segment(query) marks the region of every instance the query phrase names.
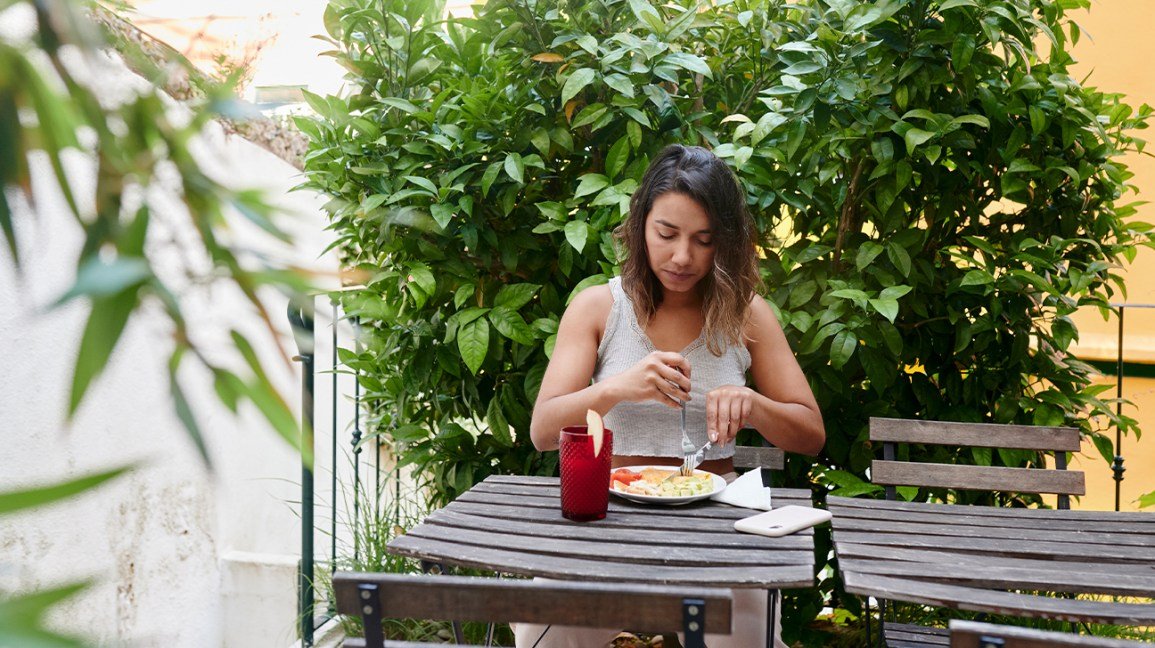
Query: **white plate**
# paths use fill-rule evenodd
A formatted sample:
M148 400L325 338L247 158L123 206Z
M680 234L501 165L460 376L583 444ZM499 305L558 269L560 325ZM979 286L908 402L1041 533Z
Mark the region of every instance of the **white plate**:
M657 496L628 493L615 490L611 485L609 492L617 496L629 500L642 503L651 503L669 505L680 505L709 498L725 489L727 484L723 478L707 471L696 469L695 474L703 473L712 477L713 489L709 492L688 496ZM637 473L648 468L656 468L666 470L677 470L677 466L655 465L633 465L622 467Z

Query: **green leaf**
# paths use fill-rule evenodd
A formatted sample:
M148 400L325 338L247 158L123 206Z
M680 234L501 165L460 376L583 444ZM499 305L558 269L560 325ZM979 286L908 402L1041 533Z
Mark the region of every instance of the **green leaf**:
M0 492L0 515L13 513L22 510L40 507L70 498L95 488L138 467L138 464L129 464L118 468L44 486L24 488L12 491Z
M897 243L892 241L887 246L887 251L888 257L902 275L904 277L909 276L912 263L910 255L902 246Z
M569 75L563 86L561 94L561 103L564 108L566 103L592 82L596 74L595 70L588 68L580 68Z
M515 152L507 153L504 163L504 169L511 179L520 184L524 184L524 163L521 155Z
M961 286L984 285L993 283L994 279L990 274L984 270L979 269L975 269L967 272L960 284Z
M491 433L502 446L508 447L512 447L514 441L511 433L510 426L501 408L498 398L492 398L487 409L486 420L488 426Z
M917 147L934 137L936 134L921 129L912 127L903 134L908 153L912 153Z
M1099 452L1104 461L1110 464L1114 462L1115 451L1113 441L1106 435L1099 433L1094 433L1090 435L1094 444Z
M426 263L414 261L416 262L410 262L407 266L409 280L416 283L427 295L431 295L436 291L437 283L432 271Z
M531 300L541 287L539 284L525 283L504 285L498 292L493 303L495 307L503 307L515 311L519 309Z
M504 307L494 307L488 315L489 320L501 335L522 345L533 345L537 340L533 330L518 313Z
M482 177L481 183L482 195L484 196L488 195L490 188L503 168L502 162L492 162L487 168Z
M849 330L843 330L835 336L831 346L830 355L831 366L835 369L841 369L853 354L857 346L858 341L855 333Z
M177 415L201 457L206 467L212 468L211 459L202 433L178 379L178 371L180 362L185 352L185 348L178 346L170 357L169 368L170 391L174 400L174 408Z
M908 285L900 285L896 286L891 286L886 288L881 291L879 297L882 299L891 299L895 300L899 299L912 291L912 287Z
M391 107L396 108L406 113L412 114L419 112L419 109L413 104L407 100L396 97L390 97L379 97L377 100L381 103Z
M975 0L945 0L939 7L939 11L942 12L959 7L977 7Z
M610 87L625 97L631 98L635 98L635 91L632 82L625 75L618 73L614 73L604 77L603 81Z
M45 627L45 617L63 601L90 587L92 581L83 581L49 589L0 598L0 645L25 648L83 648L91 644L80 638L59 634Z
M133 287L122 292L93 300L92 309L82 335L72 379L67 416L69 420L73 417L92 382L104 369L137 303L137 288Z
M884 247L872 241L867 241L860 246L856 256L856 269L860 272L871 264L877 256L884 251Z
M1143 495L1136 501L1139 508L1145 508L1155 506L1155 491L1151 492Z
M606 175L611 179L617 176L624 167L629 158L630 146L628 136L622 136L610 149L606 159Z
M478 318L462 327L457 336L458 349L464 362L472 374L476 375L484 361L488 351L490 333L488 321L483 318Z
M52 308L57 307L79 296L97 297L106 297L120 293L142 284L152 277L152 270L147 260L143 258L135 258L117 257L107 261L94 255L85 261L78 272L76 282L52 304Z
M592 173L582 175L573 197L580 197L597 192L610 185L610 179L601 174Z
M899 309L898 301L894 299L883 299L870 299L869 302L876 310L888 320L893 323L898 315Z
M567 241L579 254L583 251L589 236L589 225L584 221L575 220L567 223L564 229Z
M705 60L693 54L682 52L674 52L669 54L664 58L664 62L704 76L707 78L712 78L712 72Z

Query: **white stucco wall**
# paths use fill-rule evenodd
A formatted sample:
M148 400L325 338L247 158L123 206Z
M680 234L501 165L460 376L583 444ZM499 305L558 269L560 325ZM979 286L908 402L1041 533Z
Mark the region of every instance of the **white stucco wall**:
M54 311L45 308L75 280L74 260L82 241L44 159L33 159L36 215L21 211L16 217L24 264L18 275L5 247L0 248L0 460L0 491L57 481L131 462L141 463L136 471L80 498L0 520L0 595L93 578L93 587L54 610L53 625L104 644L159 646L286 646L296 638L296 564L300 550L300 460L248 405L236 417L217 402L211 383L191 365L185 373L189 397L207 439L214 466L208 471L172 411L166 371L170 335L154 306L132 318L102 377L93 385L73 423L64 422L70 377L89 306L78 300ZM285 252L299 265L335 268L333 257L318 258L328 241L318 195L288 190L301 180L291 166L249 143L217 133L209 137L201 159L230 185L266 188L269 199L294 213L291 228L298 236L297 250ZM260 323L237 291L215 289L190 292L183 301L194 335L210 341L225 337L229 326L256 333ZM271 340L252 336L286 399L299 408L299 366L280 362ZM270 293L265 300L289 353L295 353L284 316L286 304L282 296ZM67 171L77 187L93 187L93 169L87 159L70 157ZM329 500L327 450L319 453L319 499ZM329 358L327 309L319 320L320 355ZM318 389L318 412L329 408L328 382ZM117 83L133 83L122 69L112 71ZM236 234L247 242L252 235L242 225ZM328 541L318 534L319 554ZM174 211L166 221L182 223Z

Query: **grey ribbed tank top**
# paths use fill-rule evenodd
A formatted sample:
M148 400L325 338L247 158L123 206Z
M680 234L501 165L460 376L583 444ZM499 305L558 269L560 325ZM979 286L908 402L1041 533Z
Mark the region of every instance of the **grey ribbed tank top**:
M639 403L621 402L611 409L604 418L607 427L614 432L614 453L620 455L681 457L680 411L651 400ZM744 346L728 346L722 356L715 356L709 350L702 334L679 353L691 364L691 399L687 405L687 432L694 444L700 446L706 443L706 394L720 385L746 385L745 375L751 363L750 354ZM609 281L613 302L598 349L598 356L593 378L598 382L626 371L656 349L637 321L632 302L622 287L620 276ZM706 455L707 460L733 456L734 447L732 443L722 448L711 448Z

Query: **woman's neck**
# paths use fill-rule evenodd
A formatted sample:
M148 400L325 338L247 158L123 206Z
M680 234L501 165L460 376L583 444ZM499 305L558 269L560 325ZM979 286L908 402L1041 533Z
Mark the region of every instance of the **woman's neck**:
M667 308L673 310L678 310L701 309L704 302L704 298L700 290L695 290L683 293L667 291L663 290L660 308Z

